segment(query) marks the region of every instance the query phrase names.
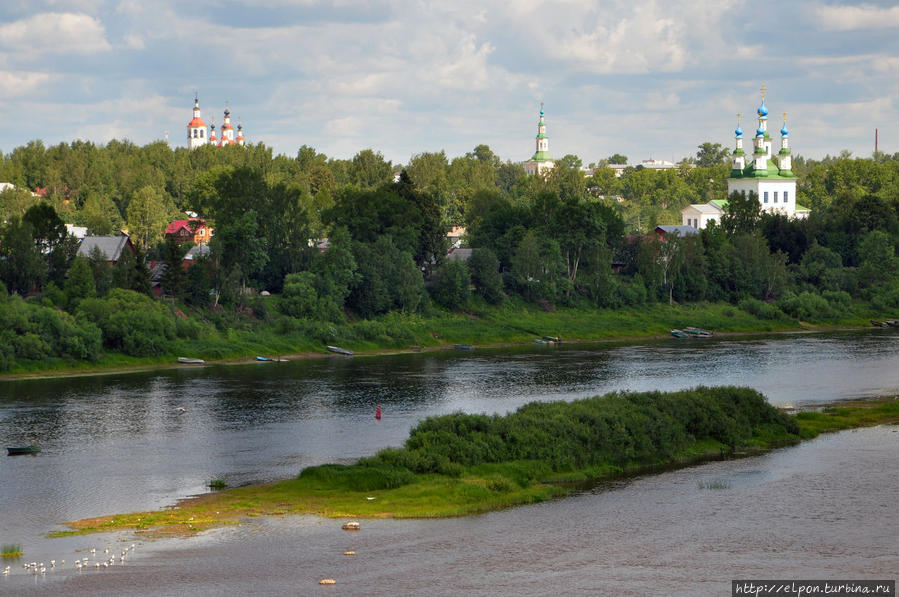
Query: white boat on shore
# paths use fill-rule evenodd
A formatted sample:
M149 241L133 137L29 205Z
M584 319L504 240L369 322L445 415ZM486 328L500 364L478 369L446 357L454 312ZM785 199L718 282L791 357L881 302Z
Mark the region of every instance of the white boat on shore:
M178 363L187 364L203 364L206 362L202 359L196 358L182 357L178 357L177 360Z

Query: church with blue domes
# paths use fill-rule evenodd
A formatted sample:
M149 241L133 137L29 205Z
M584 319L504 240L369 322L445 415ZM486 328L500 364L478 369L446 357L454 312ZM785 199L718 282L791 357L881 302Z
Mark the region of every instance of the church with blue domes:
M791 153L785 112L780 135L780 148L777 154L773 153L771 136L768 131L768 109L763 85L761 103L757 110L758 126L752 139L752 153L748 155L743 146L744 131L741 126L739 113L736 131L731 174L728 179L728 196L735 192L745 195L755 192L763 212L779 213L791 218L806 218L810 211L797 203L796 177L792 172ZM711 219L720 222L726 201L713 201L705 205L692 205L682 210L682 223L702 230Z

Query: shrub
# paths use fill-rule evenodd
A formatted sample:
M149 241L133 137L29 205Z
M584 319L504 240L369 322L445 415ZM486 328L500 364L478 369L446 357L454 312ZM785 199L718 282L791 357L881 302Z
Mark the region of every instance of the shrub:
M412 430L403 448L383 450L365 464L404 468L419 473L437 473L455 476L461 474L464 468L492 463L527 462L547 463L555 472L609 465L651 464L672 458L696 440L712 439L732 448L749 443L756 437L777 433L798 435L797 423L770 405L761 394L751 389L730 387L712 388L701 387L679 392L616 393L572 402L531 403L506 416L457 414L427 418Z
M175 320L175 333L178 338L189 339L195 339L199 338L204 328L203 324L195 320L176 317Z
M106 322L104 329L104 335L107 345L120 349L126 354L134 356L159 356L166 352L167 340L174 338L175 332L175 326L171 318L159 313L155 313L139 311L123 311L112 314Z
M776 306L759 300L754 298L746 298L739 302L738 307L742 310L760 319L771 320L786 319L786 314Z
M820 295L805 291L798 295L786 298L779 303L782 310L797 319L804 321L812 321L832 318L836 316L837 312L833 309L825 298Z

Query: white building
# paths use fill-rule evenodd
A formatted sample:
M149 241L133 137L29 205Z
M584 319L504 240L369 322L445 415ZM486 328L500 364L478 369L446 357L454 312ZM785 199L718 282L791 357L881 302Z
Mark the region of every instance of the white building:
M724 201L716 200L706 204L690 205L682 210L682 219L683 225L692 226L698 230L703 229L712 221L720 223L723 212L723 206L727 203Z
M544 111L542 103L539 114L538 131L536 138L536 150L531 159L524 164L526 172L530 175L542 175L550 170L555 166L554 161L550 155L548 149L548 137L546 134L546 126L544 120Z
M214 122L210 125L207 135L207 125L202 119L198 100L195 96L195 104L193 110L193 117L187 126L188 149L193 149L207 144L217 146L234 145L245 146L245 138L243 134L242 124L238 124L235 138L235 130L231 122L229 109L227 104L224 111L224 123L222 127L222 136L220 140L216 135Z
M791 154L785 112L783 126L780 131L781 147L777 155L773 155L771 138L767 129L768 109L765 103L765 88L762 86L762 102L757 110L758 126L753 141L753 153L749 160L743 148L743 131L738 118L738 125L735 131L735 145L731 175L728 179L728 196L735 192L743 194L755 193L758 198L762 211L782 214L792 218L805 218L810 213L808 209L796 203L796 178L791 169ZM682 210L683 224L704 228L710 220L719 220L727 201L698 205L692 205ZM716 209L720 212L715 216Z

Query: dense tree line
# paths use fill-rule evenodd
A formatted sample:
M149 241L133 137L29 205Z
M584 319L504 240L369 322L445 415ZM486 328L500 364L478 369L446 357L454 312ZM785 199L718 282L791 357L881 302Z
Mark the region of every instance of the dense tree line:
M762 317L833 318L860 302L882 311L899 309L899 268L894 250L899 237L899 160L881 155L874 159L830 158L817 162L797 158L798 200L812 208L807 221L760 213L756 197L731 196L723 219L694 236L658 238L651 231L657 224L678 223L684 205L724 198L729 167L720 144L701 144L696 158L664 171L627 167L619 178L608 166L617 155L601 161L587 178L577 156L564 156L545 177L526 177L522 165L502 160L484 144L450 161L443 152L415 154L404 168L367 149L348 160L332 159L304 145L295 157L275 156L264 145L176 151L159 142L142 147L116 140L103 147L81 142L46 148L36 141L0 157L0 178L17 185L0 193L0 279L9 294L28 296L31 303L8 297L0 308L16 320L11 357L94 358L102 347L135 355L162 355L167 340L198 333L152 304L148 262L166 265L159 281L163 294L193 308L248 310L264 318L274 313L288 318L337 323L374 317L390 312L421 313L433 308L463 309L477 303L498 304L513 295L550 309L558 305L612 308L660 302L728 301ZM162 240L166 223L193 211L216 226L210 254L185 270L180 263L188 247ZM76 258L77 244L66 233L64 222L86 226L91 234L110 234L126 226L137 249L109 268L100 254ZM448 256L447 232L452 225L466 225L465 245L473 249L468 261ZM48 330L66 330L77 327L78 347L51 341ZM54 309L60 323L47 324L32 309ZM268 308L257 299L261 290L279 295Z

